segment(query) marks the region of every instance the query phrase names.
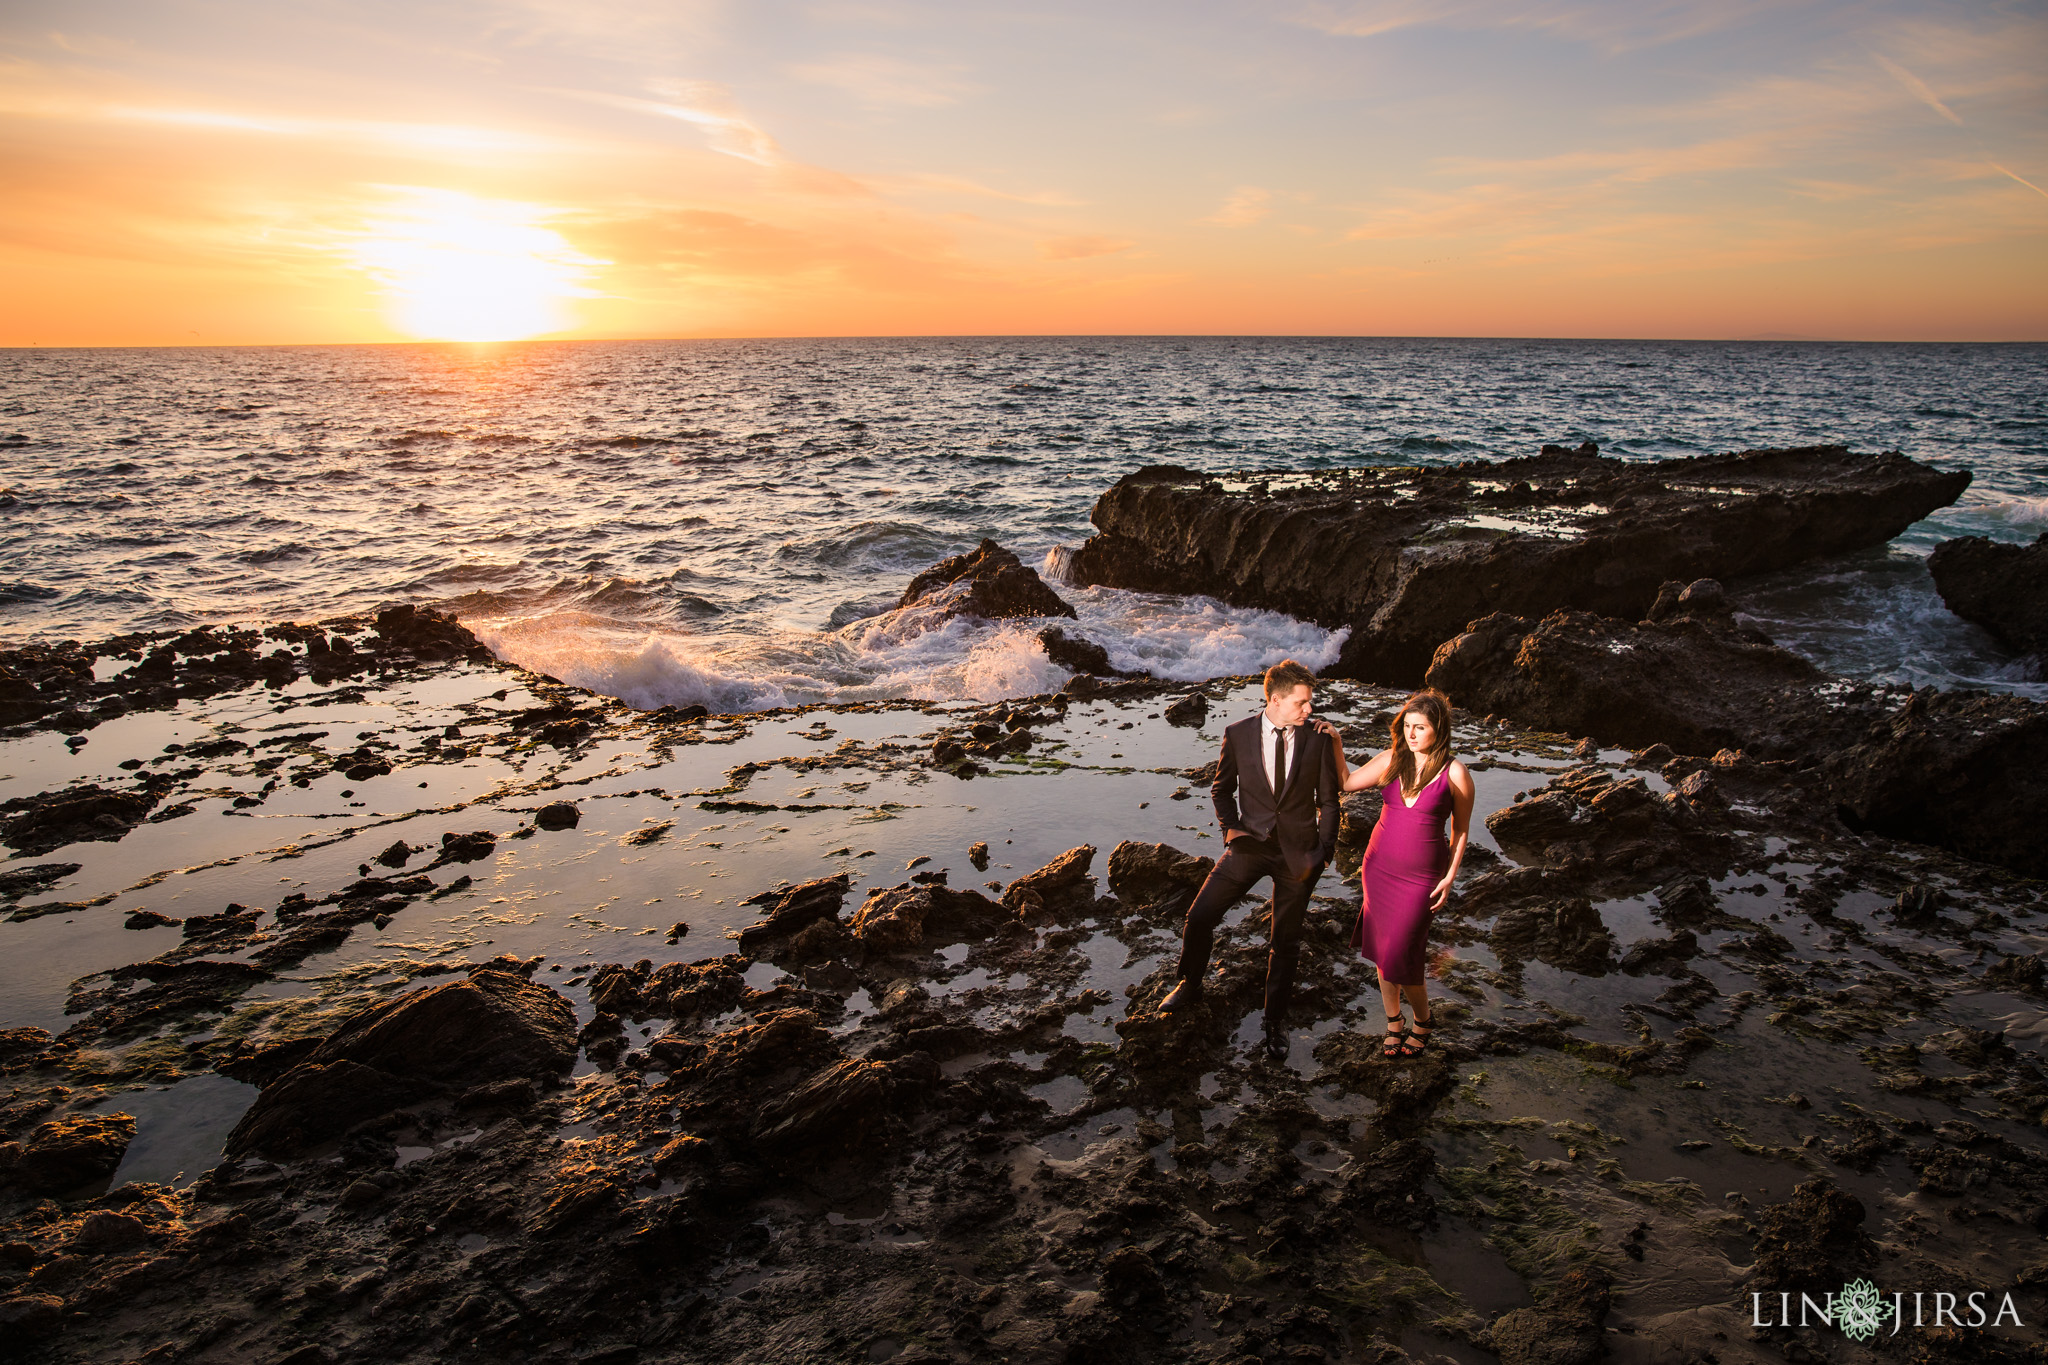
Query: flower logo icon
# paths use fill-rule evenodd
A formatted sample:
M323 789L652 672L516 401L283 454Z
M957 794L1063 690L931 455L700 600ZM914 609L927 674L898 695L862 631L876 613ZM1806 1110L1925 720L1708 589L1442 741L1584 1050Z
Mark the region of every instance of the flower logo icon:
M1876 1333L1884 1315L1885 1304L1877 1287L1868 1280L1858 1279L1848 1283L1835 1298L1833 1305L1836 1317L1836 1324L1845 1335L1857 1341L1866 1341Z

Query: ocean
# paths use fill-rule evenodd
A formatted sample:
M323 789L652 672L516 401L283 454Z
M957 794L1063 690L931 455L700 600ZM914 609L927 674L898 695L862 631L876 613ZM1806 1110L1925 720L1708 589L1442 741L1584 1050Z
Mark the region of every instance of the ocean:
M1939 602L1923 559L1940 540L1967 533L2027 542L2048 528L2048 345L1233 338L942 338L0 351L0 642L85 638L214 622L307 621L406 600L451 608L503 658L642 707L700 702L720 711L897 697L988 700L1049 690L1065 680L1026 626L887 614L912 573L991 536L1033 564L1086 539L1093 500L1121 475L1153 462L1216 470L1456 463L1590 440L1628 460L1831 441L1975 472L1966 497L1885 546L1739 586L1741 611L1774 638L1829 668L1858 677L2048 696L2048 684ZM1186 681L1251 671L1288 654L1314 666L1334 660L1341 637L1311 623L1207 600L1063 586L1088 634L1120 665Z

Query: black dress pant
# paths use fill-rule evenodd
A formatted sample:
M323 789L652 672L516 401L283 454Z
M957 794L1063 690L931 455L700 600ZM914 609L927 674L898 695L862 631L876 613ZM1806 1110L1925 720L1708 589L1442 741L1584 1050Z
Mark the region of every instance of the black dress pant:
M1207 971L1215 930L1225 913L1248 893L1259 880L1271 876L1273 883L1269 930L1269 955L1264 1006L1269 1022L1281 1020L1290 1002L1306 909L1322 866L1312 867L1304 878L1291 872L1277 841L1244 835L1232 840L1200 888L1185 917L1179 979L1199 982Z

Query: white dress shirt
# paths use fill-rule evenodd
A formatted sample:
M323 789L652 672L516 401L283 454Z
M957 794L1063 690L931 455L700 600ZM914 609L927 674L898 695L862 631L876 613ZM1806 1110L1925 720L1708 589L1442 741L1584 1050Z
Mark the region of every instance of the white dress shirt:
M1273 767L1273 740L1276 733L1285 736L1284 742L1287 770L1290 775L1294 770L1297 759L1297 737L1300 727L1289 727L1284 730L1274 725L1268 716L1261 715L1261 760L1270 789L1277 796L1281 789L1281 782Z

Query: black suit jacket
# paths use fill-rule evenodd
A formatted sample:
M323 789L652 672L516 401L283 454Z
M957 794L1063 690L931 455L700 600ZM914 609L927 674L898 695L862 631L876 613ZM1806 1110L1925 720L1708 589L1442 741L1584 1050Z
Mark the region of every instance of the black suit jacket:
M1226 833L1236 828L1261 838L1275 837L1291 871L1302 878L1329 861L1334 853L1339 825L1339 789L1332 742L1307 725L1296 734L1294 761L1279 794L1273 793L1261 755L1261 715L1231 724L1226 730L1212 793L1219 821Z

